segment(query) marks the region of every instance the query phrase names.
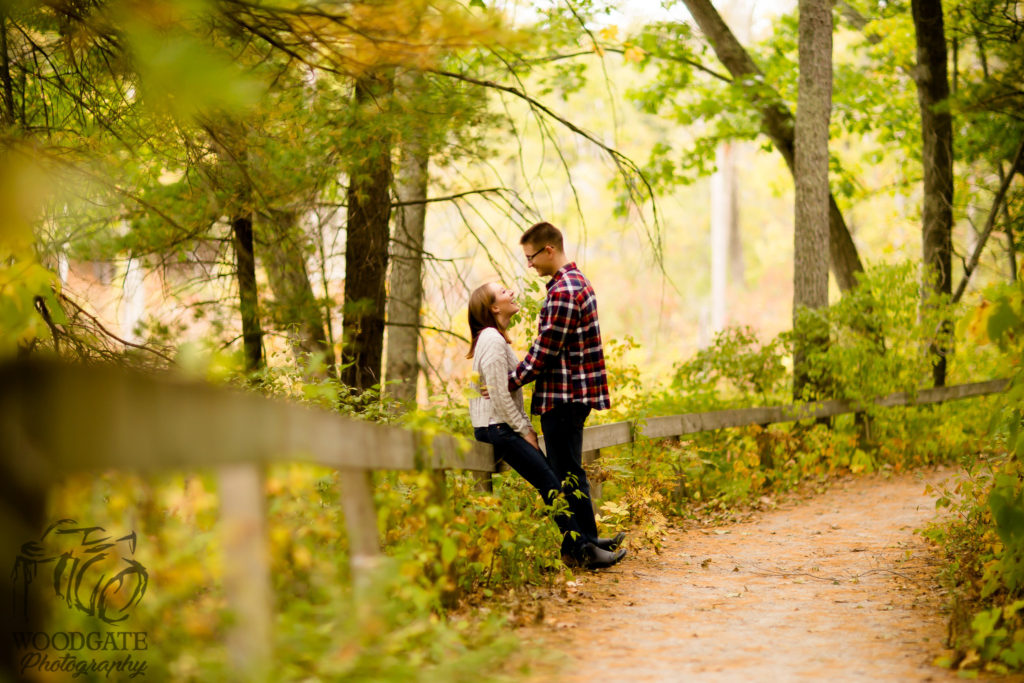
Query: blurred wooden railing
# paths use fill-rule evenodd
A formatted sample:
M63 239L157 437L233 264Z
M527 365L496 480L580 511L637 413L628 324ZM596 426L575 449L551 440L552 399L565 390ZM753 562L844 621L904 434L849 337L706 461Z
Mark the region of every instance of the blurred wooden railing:
M372 470L457 469L488 473L496 471L491 446L446 435L434 435L351 419L333 413L233 389L165 376L134 374L107 368L34 363L0 365L0 487L11 494L1 510L4 540L33 538L40 529L42 504L48 488L65 475L82 471L115 469L139 472L216 468L219 476L225 564L225 591L235 617L228 647L239 672L267 671L273 617L268 560L263 466L269 462L304 461L338 469L354 579L367 576L381 552L369 476ZM745 425L787 422L856 412L864 407L842 401L827 401L813 404L742 409L657 417L595 426L584 430L584 462L593 462L603 448L631 443L638 438L670 437ZM1002 392L1008 381L993 381L895 394L875 400L879 406L920 405Z

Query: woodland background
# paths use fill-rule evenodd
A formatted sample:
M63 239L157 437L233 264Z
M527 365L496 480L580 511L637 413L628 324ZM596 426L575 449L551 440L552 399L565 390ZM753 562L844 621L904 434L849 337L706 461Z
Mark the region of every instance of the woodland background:
M517 290L525 309L512 330L520 354L531 338L544 284L526 270L517 237L538 219L554 222L597 291L616 405L598 421L825 398L864 400L896 391L1000 377L1014 380L1004 397L925 409L880 409L833 422L743 429L614 451L602 458L604 523L634 530L638 552L655 552L660 529L689 519L716 520L774 490L825 480L836 472L897 471L922 464L956 462L966 478L944 501L961 514L928 532L948 552L953 621L950 666L1007 670L1024 663L1024 498L1021 481L1022 200L1024 8L1011 0L757 3L471 2L410 0L341 3L223 0L77 0L0 3L0 354L9 359L44 356L162 373L168 369L369 419L468 434L465 300L476 285L497 279ZM572 575L552 555L555 539L530 490L504 474L490 496L459 475L377 475L380 530L394 568L382 576L372 616L346 608L350 595L334 474L320 467L271 467L267 485L279 609L274 658L283 677L514 676L517 666L498 666L520 600L540 598ZM147 479L105 473L68 479L50 498L50 510L144 531L158 571L143 614L162 646L152 666L174 679L208 678L228 665L215 637L227 622L215 550L208 546L216 517L216 481L206 472Z

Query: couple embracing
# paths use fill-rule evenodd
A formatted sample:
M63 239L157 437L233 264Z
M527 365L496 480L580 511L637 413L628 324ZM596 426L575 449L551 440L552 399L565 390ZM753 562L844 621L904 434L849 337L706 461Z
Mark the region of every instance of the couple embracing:
M562 534L562 558L567 564L589 568L609 567L624 558L623 532L612 538L599 538L590 497L590 488L582 464L583 426L591 410L611 407L594 291L589 281L565 254L561 231L545 221L526 229L520 240L528 266L549 279L546 298L539 316L539 334L521 363L512 349L506 332L510 319L519 309L514 293L499 283L488 283L473 291L467 308L472 341L468 355L479 378L480 396L470 400L470 413L476 439L493 445L496 458L502 459L538 490L548 505L563 491L569 508L553 517ZM530 412L539 416L547 453L545 457L523 404L522 386L536 380Z

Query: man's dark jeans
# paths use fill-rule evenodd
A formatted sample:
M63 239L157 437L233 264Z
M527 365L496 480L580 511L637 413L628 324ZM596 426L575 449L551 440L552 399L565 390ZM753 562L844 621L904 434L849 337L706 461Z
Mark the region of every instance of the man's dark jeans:
M557 404L540 418L548 460L557 477L563 484L562 489L569 504L570 509L581 530L585 541L595 543L598 537L590 493L589 483L582 466L582 441L584 424L591 411L591 407L580 403Z
M491 444L495 450L495 456L503 460L540 492L546 504L551 505L561 489L561 479L557 476L542 452L535 448L507 424L502 423L484 428L475 428L474 433L477 440ZM562 553L581 560L585 539L575 518L576 512L570 502L571 515L562 513L554 515L554 520L563 536ZM593 524L592 513L590 519Z

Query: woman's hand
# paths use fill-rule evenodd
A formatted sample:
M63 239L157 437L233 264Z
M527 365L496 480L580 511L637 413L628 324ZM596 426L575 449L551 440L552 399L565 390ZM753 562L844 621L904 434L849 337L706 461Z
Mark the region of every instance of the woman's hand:
M524 438L529 443L538 450L540 450L539 441L537 435L535 431L531 429Z

